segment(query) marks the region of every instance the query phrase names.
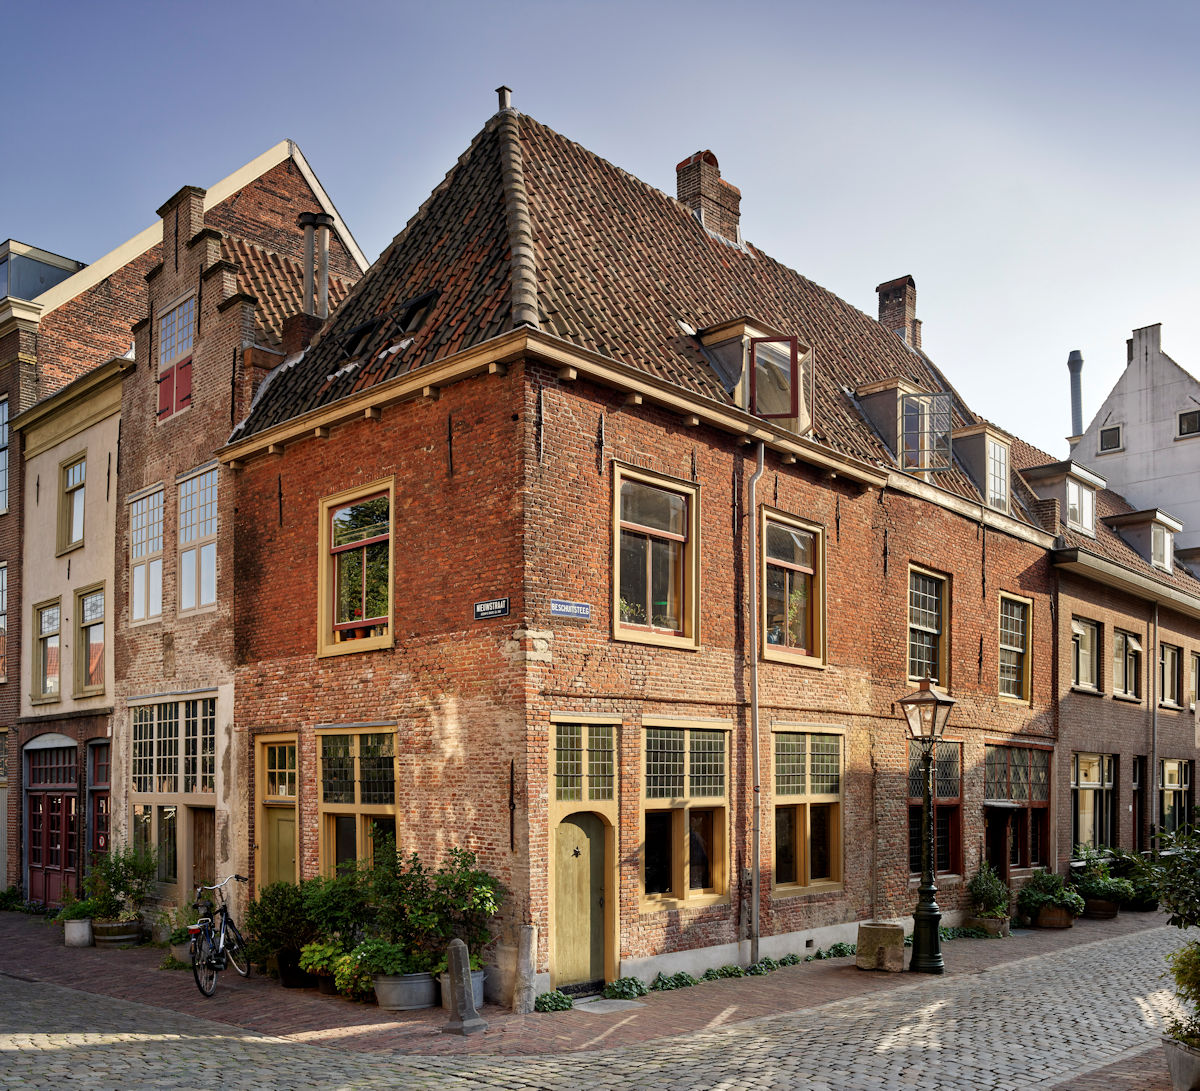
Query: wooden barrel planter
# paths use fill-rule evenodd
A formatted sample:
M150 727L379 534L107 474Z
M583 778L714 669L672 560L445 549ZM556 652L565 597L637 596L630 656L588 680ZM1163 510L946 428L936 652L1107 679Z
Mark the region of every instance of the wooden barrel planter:
M1112 919L1117 916L1119 907L1117 902L1106 899L1094 898L1085 898L1085 904L1084 917L1091 919Z
M95 947L114 947L138 945L141 941L141 924L138 919L118 921L93 921L92 928Z
M1056 906L1044 905L1039 908L1035 922L1036 927L1049 929L1058 928L1073 928L1074 916L1069 910Z

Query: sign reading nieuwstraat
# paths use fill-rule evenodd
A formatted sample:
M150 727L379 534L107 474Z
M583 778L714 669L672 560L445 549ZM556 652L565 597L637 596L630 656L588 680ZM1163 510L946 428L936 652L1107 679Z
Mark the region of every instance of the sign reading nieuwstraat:
M591 620L591 604L563 600L551 599L551 615L578 620Z
M480 620L508 616L510 612L510 601L507 597L474 603L474 620Z

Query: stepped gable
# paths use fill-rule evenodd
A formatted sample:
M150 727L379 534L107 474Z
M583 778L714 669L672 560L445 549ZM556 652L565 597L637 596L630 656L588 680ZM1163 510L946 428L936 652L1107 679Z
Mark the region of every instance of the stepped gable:
M237 433L244 437L491 338L511 328L508 283L508 238L495 119L482 131L437 188L350 293L301 359L291 362L285 381L272 382ZM413 334L413 344L388 355L385 351L406 339L398 324L408 303L432 292L437 293Z
M1075 548L1105 559L1191 595L1200 595L1200 582L1186 566L1175 560L1170 573L1152 565L1114 529L1103 522L1104 518L1137 510L1115 491L1105 489L1096 491L1095 514L1095 538L1068 527L1064 515L1056 528L1044 528L1058 536L1060 548ZM1011 449L1014 468L1017 472L1062 461L1022 440L1014 438Z

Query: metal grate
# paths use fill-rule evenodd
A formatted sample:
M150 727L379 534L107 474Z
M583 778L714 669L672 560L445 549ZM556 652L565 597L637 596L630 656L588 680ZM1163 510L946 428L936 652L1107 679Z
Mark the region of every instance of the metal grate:
M776 794L782 796L806 794L807 735L795 733L778 733L775 738L776 779L775 788Z
M684 793L684 731L679 729L648 728L646 732L646 798L667 798L682 797Z
M690 794L695 797L718 797L725 795L725 734L720 731L692 730L690 734Z
M393 804L395 800L395 776L394 753L391 733L358 735L360 794L360 802L365 805Z

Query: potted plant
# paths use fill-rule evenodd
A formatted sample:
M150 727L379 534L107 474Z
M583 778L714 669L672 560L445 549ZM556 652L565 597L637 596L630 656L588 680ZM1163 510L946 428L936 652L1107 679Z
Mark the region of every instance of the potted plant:
M447 860L435 873L433 882L435 898L442 921L441 944L443 949L450 939L459 938L466 944L470 955L472 993L477 1008L482 1006L485 974L483 968L482 951L492 940L491 923L503 899L505 891L501 883L488 873L478 867L475 855L468 850L455 848L450 850ZM446 958L444 952L439 955L439 977L444 1008L450 1008L450 984L445 969Z
M245 916L246 931L252 960L274 966L284 988L315 987L317 983L312 976L300 969L299 963L301 948L317 939L317 929L307 910L303 886L283 881L264 886L249 904Z
M967 884L967 890L972 902L972 915L964 922L967 927L979 928L994 936L1009 936L1010 924L1009 906L1011 899L1011 891L989 862L984 859L975 875Z
M131 845L118 846L114 844L107 853L96 855L85 881L88 897L94 906L93 933L96 946L115 946L140 943L142 927L140 912L157 878L157 862L150 852L136 849Z
M300 951L298 963L299 969L317 978L319 988L328 995L337 992L335 977L339 960L346 952L346 948L339 943L322 940L315 940L303 946Z
M1085 900L1084 916L1093 919L1110 919L1116 917L1121 904L1133 900L1133 886L1127 880L1115 878L1111 875L1107 854L1087 845L1077 845L1072 866L1072 886Z
M1076 892L1067 888L1063 876L1044 870L1033 873L1018 893L1017 903L1019 911L1037 927L1046 928L1067 928L1073 926L1074 918L1083 913L1085 900Z
M173 909L167 917L166 922L169 928L167 940L173 958L180 962L190 962L190 945L189 926L198 922L198 912L190 903Z
M357 945L348 955L339 980L339 991L346 991L362 985L360 975L367 975L380 1008L386 1010L410 1010L434 1006L436 991L428 954L410 952L405 945L379 938L370 938Z
M1169 956L1169 969L1175 981L1177 996L1187 1007L1185 1017L1170 1021L1162 1038L1174 1091L1192 1091L1200 1087L1200 941L1192 940ZM1163 836L1165 850L1146 865L1159 901L1169 915L1168 923L1182 929L1200 927L1200 835L1192 831Z
M64 935L64 945L68 947L87 947L93 945L92 919L95 913L95 906L90 899L76 899L71 892L55 917L55 921L63 925Z
M1159 907L1152 869L1141 855L1114 847L1110 871L1115 877L1128 880L1132 886L1133 898L1120 904L1122 909L1139 912L1153 911Z

